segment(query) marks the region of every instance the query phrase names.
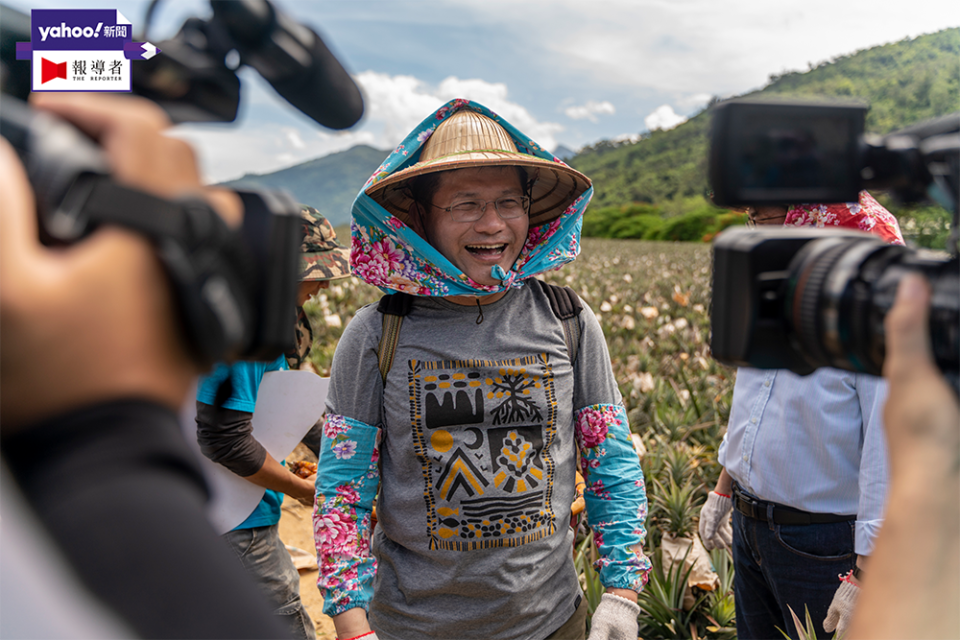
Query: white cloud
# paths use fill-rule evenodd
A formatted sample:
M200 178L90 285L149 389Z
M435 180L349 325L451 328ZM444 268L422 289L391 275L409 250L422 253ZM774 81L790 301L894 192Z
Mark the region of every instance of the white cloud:
M712 97L710 94L702 93L691 94L677 99L676 103L679 108L684 111L689 112L703 108L709 102Z
M284 132L290 145L297 149L304 149L306 146L298 130L293 128L288 127L283 129Z
M621 134L612 138L613 142L621 143L628 142L637 142L642 139L642 134Z
M585 11L583 0L528 0L522 4L504 0L482 0L490 12L509 4L512 18L526 25L525 35L554 61L554 68L574 69L599 85L633 87L671 95L671 102L681 108L681 96L706 92L722 96L742 93L765 84L770 74L784 70L806 70L809 63L817 63L861 49L955 26L960 22L960 10L955 0L914 0L907 11L900 0L783 0L761 6L754 0L593 0Z
M570 118L576 120L586 119L594 123L598 121L597 114L607 114L612 115L616 113L615 107L609 101L597 102L592 100L583 105L567 107L564 112Z
M447 100L464 96L490 107L550 151L556 148L558 137L571 149L626 131L672 127L704 106L712 95L727 97L761 87L771 73L807 69L807 65L876 45L960 24L957 0L912 0L909 12L899 0L781 0L758 11L756 0L592 0L587 9L583 0L435 0L397 0L379 5L375 16L359 4L279 1L291 14L329 28L324 35L352 69L368 69L355 77L366 95L366 116L353 130L332 133L293 113L257 74L242 70L245 109L258 113L235 128L193 128L188 136L205 142L200 154L205 172L214 180L233 178L245 172L268 172L362 143L383 149L393 148L419 122ZM420 32L416 45L433 42L432 37L467 25L478 41L508 31L486 58L457 59L455 51L438 57L435 46L408 46L386 50L376 44L396 37L397 21ZM9 0L21 4L57 5L53 0ZM178 0L196 12L201 0ZM602 96L610 101L588 100L586 96ZM510 26L502 22L506 11L511 17ZM448 75L455 68L464 77Z
M644 123L650 131L658 129L668 130L686 121L686 118L676 114L670 105L662 105L644 119Z
M507 85L476 79L461 79L451 75L434 87L409 75L391 75L367 71L354 76L364 94L365 112L362 121L352 129L336 132L320 128L304 118L289 118L282 124L256 122L247 117L241 127L217 125L184 125L173 130L173 134L194 143L198 151L202 171L208 182L219 182L236 178L246 173L268 173L363 144L386 150L395 148L422 120L452 98L465 98L477 101L503 117L546 149L553 150L558 145L555 136L564 129L559 123L539 121L525 108L509 99Z
M546 149L551 150L557 146L555 135L563 130L562 124L539 121L524 107L509 99L507 86L502 83L492 83L478 79L461 79L451 75L434 87L411 76L396 76L368 71L357 75L356 79L364 91L367 107L364 128L374 131L382 148L394 148L416 126L444 103L456 98L464 98L476 101L503 117L518 129L528 135Z

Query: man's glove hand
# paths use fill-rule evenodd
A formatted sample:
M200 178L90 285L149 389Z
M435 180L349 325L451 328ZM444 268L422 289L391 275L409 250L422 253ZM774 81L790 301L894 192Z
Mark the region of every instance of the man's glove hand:
M828 632L836 632L842 637L846 632L850 623L860 588L852 582L848 575L842 582L835 594L823 623L824 630Z
M711 491L708 495L707 499L701 510L699 518L699 533L705 549L709 550L717 548L732 548L732 529L729 517L733 507L733 499Z
M592 617L591 630L588 640L636 640L638 636L638 623L637 619L641 610L638 605L625 598L609 593L604 593Z

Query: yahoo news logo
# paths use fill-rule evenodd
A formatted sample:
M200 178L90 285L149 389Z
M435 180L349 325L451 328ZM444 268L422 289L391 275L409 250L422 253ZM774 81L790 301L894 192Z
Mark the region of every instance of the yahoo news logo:
M31 11L31 41L16 43L17 60L31 60L32 91L98 91L129 92L131 88L130 60L149 59L161 51L149 43L134 42L132 24L118 10L52 9Z
M45 42L48 37L57 38L94 38L99 37L103 24L99 21L95 29L88 26L77 26L71 27L64 23L59 26L55 26L37 27L41 37L41 41ZM116 26L111 26L106 33L113 36L118 27ZM126 26L120 26L121 31Z

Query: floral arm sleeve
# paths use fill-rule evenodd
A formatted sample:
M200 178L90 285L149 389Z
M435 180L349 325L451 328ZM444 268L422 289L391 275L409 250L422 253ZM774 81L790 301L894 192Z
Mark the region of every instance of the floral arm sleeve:
M606 587L630 589L639 592L646 583L651 566L643 551L647 505L644 481L637 454L633 447L624 406L611 404L597 404L580 409L576 414L576 435L581 454L581 471L587 485L584 494L588 522L593 530L600 557L595 566L600 574L601 583Z
M378 486L379 429L345 416L325 414L316 482L316 506L313 516L315 543L317 548L319 572L318 587L324 600L323 613L332 616L357 607L367 609L373 592L372 582L376 571L376 562L370 551L370 532L372 509Z

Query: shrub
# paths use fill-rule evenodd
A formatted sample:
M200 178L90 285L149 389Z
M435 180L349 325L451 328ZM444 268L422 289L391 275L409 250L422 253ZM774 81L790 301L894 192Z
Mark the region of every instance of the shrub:
M699 241L716 226L720 210L712 207L706 207L665 221L657 239L672 241Z
M594 209L588 209L583 220L582 235L588 237L642 238L643 230L638 234L623 231L623 224L630 228L632 218L642 216L659 218L661 212L657 206L644 203L631 203L623 205L602 207ZM613 229L620 225L616 233ZM624 234L626 235L614 235L615 233Z
M659 233L664 224L664 220L657 216L653 215L639 215L619 220L610 226L608 233L609 237L620 239L641 239Z
M898 220L904 240L918 247L940 250L945 250L947 241L950 231L950 214L945 210L936 206L917 206L903 209L899 213Z

